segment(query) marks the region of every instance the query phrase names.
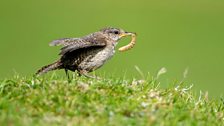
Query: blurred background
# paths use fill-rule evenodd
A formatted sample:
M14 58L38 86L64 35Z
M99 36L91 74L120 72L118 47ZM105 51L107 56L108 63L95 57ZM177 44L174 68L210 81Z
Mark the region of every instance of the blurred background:
M49 47L48 43L55 39L67 37L79 37L97 31L102 28L108 26L118 27L130 31L138 33L137 44L132 50L122 53L117 52L115 56L103 67L96 72L99 74L112 74L117 77L123 77L124 75L128 78L134 77L141 78L134 66L136 65L146 74L156 75L159 69L163 67L167 67L167 74L160 76L162 88L168 86L176 80L182 80L184 71L188 68L187 84L194 84L194 88L198 93L199 90L208 91L210 96L214 97L218 97L224 93L224 0L62 0L22 0L18 1L2 0L0 3L0 35L1 39L0 44L0 55L1 59L0 72L0 78L2 79L11 77L16 72L23 75L32 75L39 68L54 61L60 57L58 55L60 47ZM120 41L119 47L128 43L131 38L126 38ZM64 75L63 70L57 73Z

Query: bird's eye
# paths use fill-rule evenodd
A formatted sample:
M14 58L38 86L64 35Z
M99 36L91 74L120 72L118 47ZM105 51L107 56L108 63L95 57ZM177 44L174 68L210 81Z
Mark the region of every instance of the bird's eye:
M119 34L119 31L114 31L114 34Z

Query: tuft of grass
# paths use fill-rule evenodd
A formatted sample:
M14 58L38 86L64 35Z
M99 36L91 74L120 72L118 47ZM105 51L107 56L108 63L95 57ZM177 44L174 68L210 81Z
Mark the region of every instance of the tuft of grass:
M207 93L200 92L199 98L191 91L192 85L184 86L182 82L181 83L172 84L173 86L169 88L160 88L158 78L148 77L144 80L139 80L135 79L129 80L121 78L116 78L112 77L99 80L95 80L82 77L73 79L69 84L65 78L59 77L54 73L50 76L37 78L33 77L22 77L16 76L11 79L7 79L0 81L0 122L1 126L8 125L19 125L24 126L37 125L54 126L52 125L85 126L129 126L160 125L164 126L183 125L187 126L196 125L224 125L224 100L209 100Z

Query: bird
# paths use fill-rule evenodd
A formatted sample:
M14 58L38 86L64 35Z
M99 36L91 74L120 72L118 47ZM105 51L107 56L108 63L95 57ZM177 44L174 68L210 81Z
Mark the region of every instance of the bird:
M118 43L119 40L124 37L133 35L137 34L133 32L127 32L119 28L107 27L98 31L79 38L64 38L55 40L49 43L50 46L62 46L62 47L59 54L60 56L59 60L56 61L39 69L36 73L36 75L41 75L46 73L50 71L64 69L67 76L69 80L69 76L68 71L77 72L80 76L82 75L89 78L96 78L88 74L89 73L98 69L104 65L106 61L107 61L112 58L115 53L115 48Z

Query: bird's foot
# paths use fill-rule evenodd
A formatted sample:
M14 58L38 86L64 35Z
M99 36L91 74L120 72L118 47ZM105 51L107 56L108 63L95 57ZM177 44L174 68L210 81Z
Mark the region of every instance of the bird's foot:
M88 78L90 78L100 80L102 78L95 76L89 75L87 71L86 70L82 70L78 72L80 76L82 75Z

